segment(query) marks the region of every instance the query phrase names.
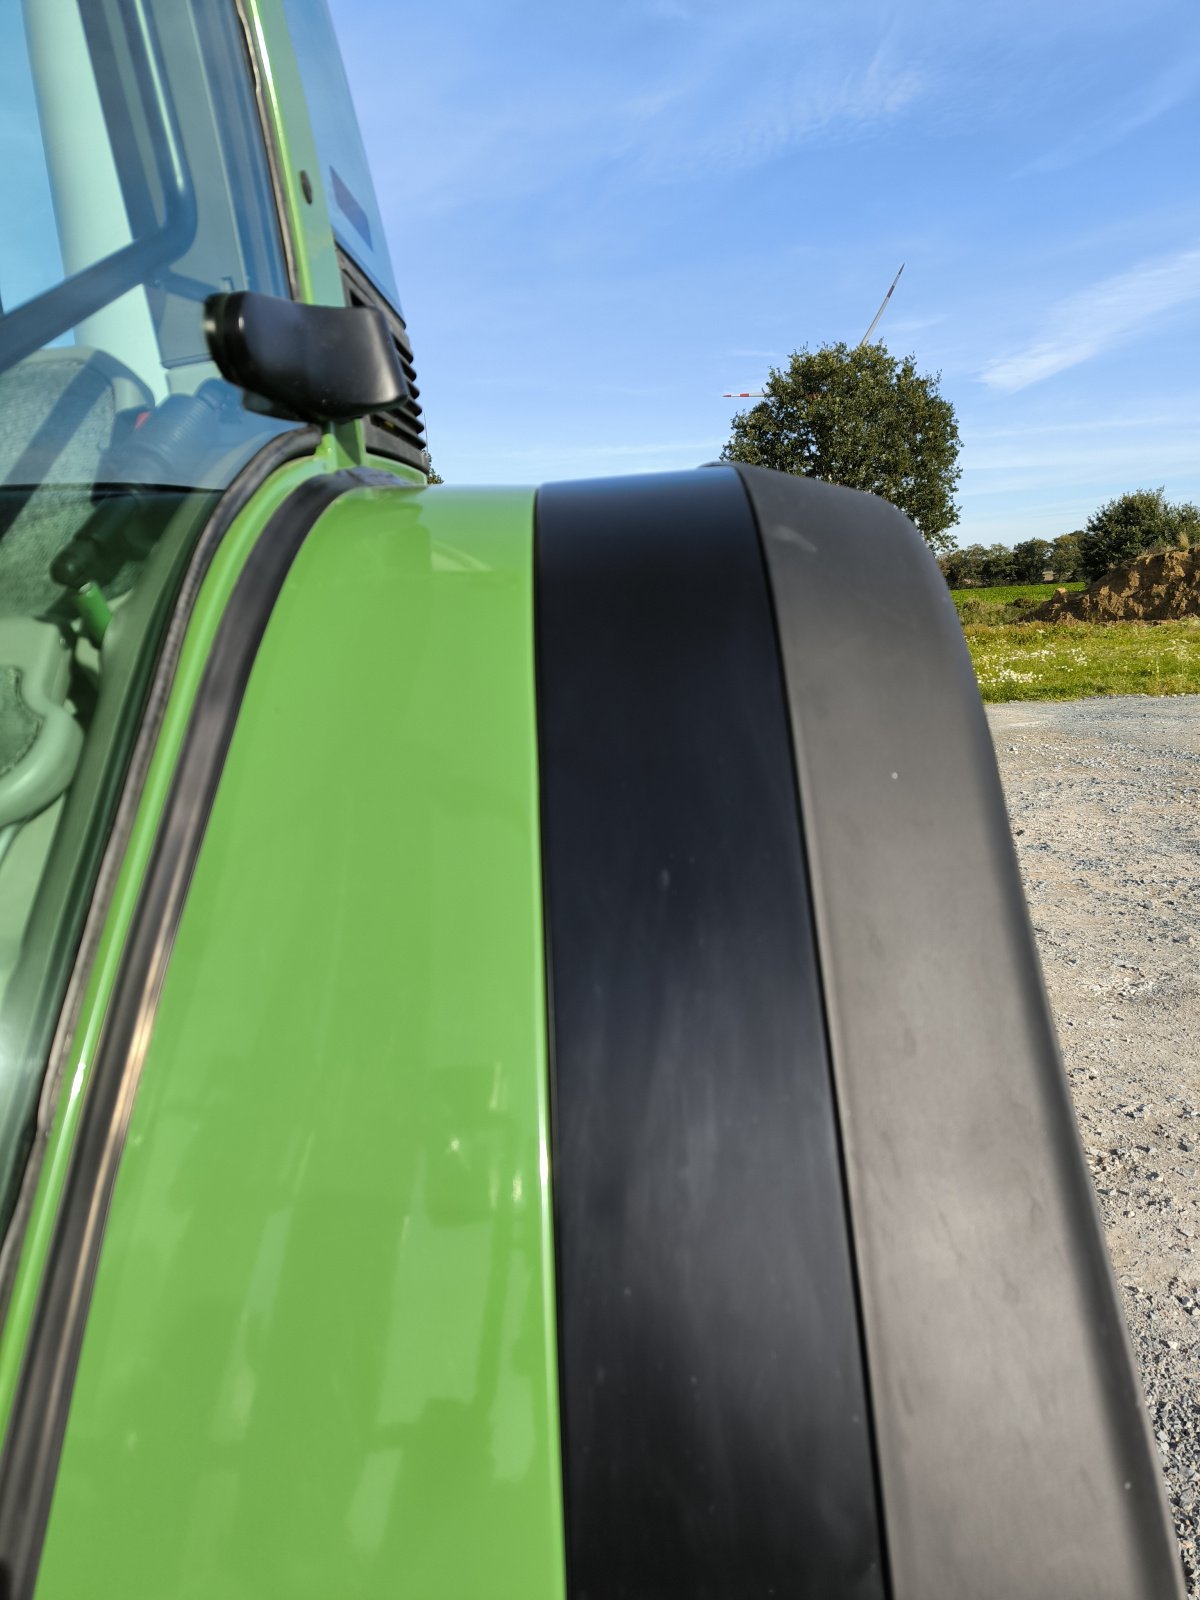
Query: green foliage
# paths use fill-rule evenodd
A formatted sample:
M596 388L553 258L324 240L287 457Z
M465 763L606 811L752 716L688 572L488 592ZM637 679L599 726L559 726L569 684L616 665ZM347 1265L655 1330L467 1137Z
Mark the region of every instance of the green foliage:
M1057 536L1052 543L1052 553L1049 565L1053 569L1055 580L1060 584L1079 578L1081 574L1081 541L1083 537L1083 530L1077 530L1070 533Z
M984 549L980 565L980 581L985 585L990 586L1011 584L1017 580L1013 549L1000 543L996 543Z
M1173 509L1175 521L1175 544L1181 548L1194 548L1200 541L1200 507L1192 502L1181 502L1174 505Z
M1071 582L1080 576L1079 533L1060 535L1052 542L1040 539L1030 539L1010 548L999 543L988 547L979 544L952 548L937 559L951 589L979 585L1035 584L1041 582L1044 570L1052 570L1055 583Z
M1031 538L1015 545L1011 552L1011 569L1013 582L1024 584L1036 584L1042 582L1044 572L1052 569L1051 561L1053 548L1049 541L1039 538Z
M721 459L775 468L875 493L886 498L909 515L933 550L946 550L953 542L947 531L959 518L953 495L962 470L956 465L960 444L954 407L937 392L938 376L919 375L912 356L897 360L880 345L852 347L840 342L812 351L805 347L792 355L786 369L771 368L762 401L734 417L731 436Z
M1171 548L1200 536L1200 510L1190 503L1172 504L1166 500L1164 488L1152 490L1143 489L1122 495L1104 504L1090 517L1080 540L1080 563L1083 574L1090 582L1102 576L1115 566L1156 548Z
M953 547L938 557L938 564L951 590L980 583L981 558L985 548L980 544L963 548Z
M1016 578L1012 548L999 543L988 546L974 544L961 549L955 548L938 557L939 565L951 588L979 585L987 586L1012 583ZM1037 579L1042 576L1038 570Z

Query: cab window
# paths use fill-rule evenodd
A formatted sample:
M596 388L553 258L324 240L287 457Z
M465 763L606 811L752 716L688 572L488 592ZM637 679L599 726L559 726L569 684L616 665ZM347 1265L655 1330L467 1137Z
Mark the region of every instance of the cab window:
M248 410L208 357L202 303L211 293L246 288L286 295L288 279L243 33L233 0L0 0L0 565L0 1224L6 1220L21 1172L49 1047L156 653L186 561L222 490L265 442L290 424Z

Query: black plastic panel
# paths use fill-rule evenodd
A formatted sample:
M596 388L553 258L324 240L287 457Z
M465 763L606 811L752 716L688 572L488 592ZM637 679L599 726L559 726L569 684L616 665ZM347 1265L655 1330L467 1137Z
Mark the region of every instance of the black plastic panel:
M755 468L740 468L768 556L785 666L849 1188L892 1584L896 1600L1146 1600L1182 1594L1177 1550L1046 1001L986 720L947 586L915 530L895 509L872 497Z
M768 1596L876 1599L884 1594L873 1467L832 1094L780 662L759 543L740 483L730 471L546 487L537 500L537 583L543 848L551 977L555 1189L569 1593L577 1600L745 1600Z
M320 421L353 419L400 403L408 394L408 381L383 313L372 307L314 305L250 291L211 295L204 304L204 329L211 355L225 378L250 392L269 414Z

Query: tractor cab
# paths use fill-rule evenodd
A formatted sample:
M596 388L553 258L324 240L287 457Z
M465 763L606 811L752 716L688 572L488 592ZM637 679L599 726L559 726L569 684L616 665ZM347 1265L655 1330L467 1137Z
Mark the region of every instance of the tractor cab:
M287 1600L819 1595L825 1600L1116 1600L1181 1593L1159 1473L1060 1063L986 724L955 610L920 533L891 505L845 488L745 465L521 489L431 488L409 338L325 0L0 0L0 1597Z
M0 1219L10 1213L54 1026L155 655L198 538L232 484L270 446L278 457L318 449L321 436L307 419L230 381L214 357L205 305L246 291L274 306L306 301L377 309L404 375L402 401L389 412L339 422L335 448L346 461L372 458L401 477L420 483L426 461L410 353L374 192L323 0L239 4L194 0L1 0L0 103L4 107L0 255Z

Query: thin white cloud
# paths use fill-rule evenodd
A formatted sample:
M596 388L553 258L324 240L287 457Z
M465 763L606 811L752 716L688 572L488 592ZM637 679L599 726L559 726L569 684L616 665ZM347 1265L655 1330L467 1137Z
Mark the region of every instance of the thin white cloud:
M1013 103L1063 105L1047 86L1047 63L1074 63L1103 37L1145 28L1149 17L1179 0L1140 0L1135 20L1125 0L1008 0L1004 6L963 6L960 0L843 0L822 12L783 0L618 0L617 5L572 7L531 0L500 8L486 0L455 0L447 7L427 7L406 32L406 54L421 66L406 84L403 137L396 131L395 60L378 46L380 19L396 0L333 0L386 218L395 213L398 240L420 220L495 202L511 203L571 187L587 197L663 182L697 182L744 173L808 149L878 137L911 116L924 131L950 121L961 138L984 118L1008 126ZM1132 128L1181 95L1183 64L1168 71L1146 104L1126 102L1108 120Z
M740 92L732 102L712 111L712 84L717 75L712 60L682 103L679 121L660 126L658 137L642 147L637 165L653 181L751 170L799 146L866 134L902 114L921 97L927 85L921 73L908 62L894 57L886 46L879 46L864 60L807 58L802 71L759 71L755 93Z
M1049 315L1047 332L1025 348L990 363L979 376L986 385L1001 392L1014 392L1086 361L1166 312L1200 298L1200 248L1195 247L1146 263L1109 278L1061 302Z
M1052 499L1033 499L1017 508L987 510L964 507L960 523L953 530L957 543L963 547L977 542L987 545L997 542L1009 545L1031 538L1054 538L1063 533L1082 528L1088 516L1096 506L1096 499L1077 496Z
M1070 420L1047 420L1043 418L1017 426L985 426L968 430L971 443L993 444L997 442L1034 439L1041 441L1054 437L1093 436L1099 432L1110 431L1125 434L1140 430L1156 432L1178 426L1181 414L1200 418L1200 391L1178 393L1176 408L1165 412L1138 410L1123 413L1076 417Z
M1093 123L1066 141L1031 161L1014 176L1021 177L1027 174L1057 172L1093 158L1113 148L1138 131L1156 121L1193 96L1200 85L1200 57L1189 54L1165 71L1151 87L1147 95L1128 102L1123 110L1113 109L1100 121Z
M1044 492L1068 482L1078 490L1090 484L1117 484L1125 489L1166 484L1173 493L1179 484L1196 482L1194 442L1190 449L1181 442L1138 450L1129 446L1110 452L1079 450L1053 460L1018 462L1002 467L981 465L964 454L964 469L958 492L965 498L982 498L1004 501L1036 491Z
M993 441L966 437L962 458L965 472L977 476L993 475L1010 485L1024 478L1048 474L1062 477L1119 472L1158 480L1179 470L1193 474L1200 469L1200 427L1180 423L1179 418L1160 417L1156 426L1145 426L1131 418L1127 426L1117 430L1098 422L1086 429L1056 432L1038 428Z
M1050 536L1079 527L1098 506L1115 495L1137 487L1165 485L1169 499L1200 500L1200 391L1180 391L1173 408L1149 404L1140 411L1134 403L1091 416L1077 415L1065 420L1037 414L1016 426L963 425L963 477L958 487L963 519L955 533L960 544Z
M353 64L363 83L362 115L386 212L393 192L425 214L461 209L482 199L515 201L572 181L594 195L598 187L699 181L750 171L801 148L870 135L902 115L925 94L929 71L889 25L887 0L849 0L837 28L814 33L810 20L783 0L745 0L736 8L700 0L641 0L607 13L604 27L593 22L581 38L575 13L548 11L530 45L505 74L496 74L490 21L485 23L465 49L424 60L405 110L413 126L435 136L420 138L420 161L394 135L394 103L386 61L365 41ZM349 36L357 45L357 21Z
M944 325L948 319L947 312L923 316L898 317L882 324L877 337L882 337L885 343L890 342L894 345L912 335L927 331L931 328Z

